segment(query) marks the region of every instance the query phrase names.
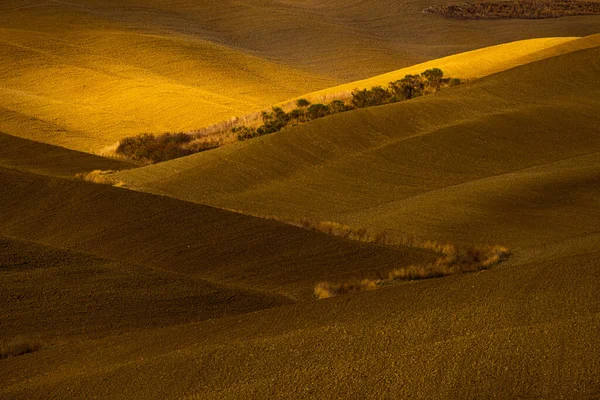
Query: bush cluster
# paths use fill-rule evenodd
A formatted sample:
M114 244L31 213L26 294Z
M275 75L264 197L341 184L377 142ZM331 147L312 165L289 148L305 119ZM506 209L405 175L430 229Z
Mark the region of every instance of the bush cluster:
M300 99L295 102L296 108L286 113L281 107L273 107L271 111L263 111L259 120L262 125L255 127L242 125L231 128L231 132L238 141L242 141L269 134L278 132L289 126L294 126L331 115L356 109L382 105L406 100L429 93L435 92L447 86L453 86L461 83L459 79L445 78L442 70L435 68L424 71L419 75L406 75L403 79L389 83L387 89L380 86L370 89L354 90L347 101L336 99L326 104L317 103L311 104L307 99ZM194 134L184 133L167 133L157 136L148 133L123 139L119 144L116 151L117 154L132 160L148 163L156 163L215 148L222 145L222 141L213 141L199 140Z
M199 146L195 143L191 143L194 139L193 135L185 133L167 133L156 136L152 134L146 133L133 137L129 137L122 140L116 149L116 153L129 159L146 163L156 163L181 157L213 148L218 146Z
M251 128L246 126L236 127L232 128L232 132L237 134L237 139L241 141L277 132L288 126L294 126L330 115L355 109L341 100L334 100L328 104L320 104L322 103L311 104L307 99L300 99L296 101L296 108L287 113L280 107L273 107L271 112L262 112L262 119L263 124L257 128Z

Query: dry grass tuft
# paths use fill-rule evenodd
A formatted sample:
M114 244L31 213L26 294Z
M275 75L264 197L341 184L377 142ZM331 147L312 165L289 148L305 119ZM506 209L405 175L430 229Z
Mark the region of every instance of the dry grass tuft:
M82 180L95 183L100 184L110 185L118 187L124 187L126 186L125 182L119 180L115 180L111 175L119 171L107 170L95 170L90 172L78 173L75 177Z
M388 273L386 278L377 280L364 279L360 281L350 281L339 283L320 282L315 287L314 293L319 300L345 294L357 293L376 289L381 286L392 283L398 280L411 280L428 279L453 275L457 274L475 272L488 269L508 258L510 253L506 247L498 246L474 247L460 248L451 244L439 245L434 242L426 242L439 251L441 255L436 262L422 265L413 265L392 270Z
M511 254L508 248L499 245L469 246L460 246L456 244L398 236L382 230L372 230L365 228L355 228L348 225L330 221L320 221L316 222L305 219L297 220L288 220L277 217L245 213L234 209L228 209L231 211L277 221L302 228L345 238L351 240L388 246L402 246L432 251L440 256L434 263L404 267L395 269L388 272L379 273L380 279L355 279L339 283L321 282L315 286L314 293L319 300L344 294L357 293L376 289L381 286L393 283L398 280L410 280L427 279L480 271L488 269L506 260Z
M14 340L4 343L0 343L0 359L15 357L26 354L32 353L41 349L42 345L38 342L34 342L21 339L12 339Z
M345 294L362 292L376 289L380 286L392 283L398 280L411 280L428 279L453 275L457 274L475 272L488 269L508 258L510 253L506 247L494 246L478 247L474 246L463 248L450 244L441 245L434 242L423 242L429 248L440 253L441 257L433 263L421 265L413 265L392 270L388 273L386 278L377 280L366 279L359 281L352 281L337 283L320 282L315 287L314 293L319 300Z
M315 287L315 295L320 299L328 298L340 295L363 292L377 289L377 286L379 281L367 279L362 279L364 280L349 282L338 283L320 282Z

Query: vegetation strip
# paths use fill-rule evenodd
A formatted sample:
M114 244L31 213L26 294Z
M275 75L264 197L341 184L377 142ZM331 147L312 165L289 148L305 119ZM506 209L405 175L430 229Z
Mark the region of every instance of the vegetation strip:
M357 293L376 289L399 280L410 280L427 279L465 273L475 272L488 269L506 260L510 255L509 249L502 246L479 246L461 247L454 244L446 244L433 241L427 241L402 237L396 237L384 231L373 231L363 228L354 228L347 225L329 221L323 221L315 223L306 220L293 222L286 222L294 225L357 241L384 245L413 247L436 252L441 256L433 263L422 265L413 265L391 270L378 279L359 279L336 283L320 282L315 287L314 293L317 298L322 299L350 293Z
M370 89L354 90L347 99L337 98L326 104L311 104L307 99L300 99L295 102L295 108L288 112L281 107L274 107L269 111L239 119L224 122L194 133L168 133L157 135L147 133L123 139L116 148L116 154L125 158L146 163L156 163L173 159L220 147L233 142L242 141L278 132L285 128L302 124L331 115L353 110L398 102L436 92L450 86L461 84L461 79L445 78L442 69L434 68L425 71L419 75L407 75L402 79L389 83L387 88L377 86Z
M413 265L391 270L383 277L379 279L370 279L352 280L339 283L321 282L316 285L314 292L317 299L323 299L345 294L356 293L372 290L399 280L417 280L448 276L457 274L475 272L488 269L507 259L511 253L507 248L500 246L473 247L461 248L454 245L443 245L441 252L441 257L433 263L422 265Z
M466 20L464 19L544 19L583 15L600 15L600 2L583 1L573 0L562 0L557 1L547 0L540 1L536 0L512 0L508 1L482 1L471 3L465 3L454 5L442 5L432 6L424 10L425 13L437 14L449 18Z
M315 222L307 219L297 220L288 220L273 216L267 216L253 215L257 217L274 220L306 229L365 243L371 243L387 246L403 246L432 251L440 255L434 263L397 268L386 272L377 279L357 279L340 282L321 282L317 283L314 290L315 295L319 300L346 294L357 293L372 290L402 280L421 280L486 270L504 261L510 257L511 253L509 249L503 246L496 245L470 246L460 246L448 243L397 236L383 230L372 230L365 228L357 228L331 221L321 221ZM244 213L236 210L229 210L235 212Z

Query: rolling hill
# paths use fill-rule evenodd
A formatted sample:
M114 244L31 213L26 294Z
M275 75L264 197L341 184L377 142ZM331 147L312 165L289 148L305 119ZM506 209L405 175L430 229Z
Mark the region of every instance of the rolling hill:
M128 162L110 159L43 143L20 138L0 132L0 167L28 171L43 175L67 178L71 178L80 173L98 170L123 170L139 166Z
M275 222L181 201L102 185L38 175L23 171L2 168L0 205L2 210L0 217L0 233L57 248L63 248L129 264L161 269L218 284L272 293L277 296L296 300L313 298L314 285L321 280L389 270L398 265L406 265L423 260L436 259L433 255L423 251L409 248L388 248L359 243Z
M376 86L386 87L388 83L399 80L410 74L419 74L428 69L437 68L442 69L446 77L455 77L465 80L476 79L522 65L579 50L600 46L600 34L579 38L543 38L524 40L487 47L433 60L362 80L335 86L301 96L310 99L317 99L337 94L350 92L355 89L370 89Z
M71 250L42 245L0 234L0 257L3 307L0 313L3 322L0 333L3 343L8 340L29 340L50 347L87 338L97 338L134 331L181 324L229 315L233 315L290 303L287 299L260 293L233 289L163 270L132 265Z
M432 3L423 0L401 3L379 0L367 3L334 1L326 4L314 1L292 2L281 0L239 2L230 0L218 2L112 1L87 0L76 3L39 0L0 3L0 56L4 62L0 67L0 132L88 152L101 153L121 138L146 132L187 131L263 109L294 97L338 84L366 78L451 54L518 40L545 37L578 37L597 33L600 27L599 17L572 17L549 21L454 21L421 12Z
M595 195L596 155L600 150L597 132L599 102L600 48L591 48L532 63L484 78L476 82L410 101L335 115L273 135L180 159L119 173L116 178L125 181L133 188L257 215L272 215L291 220L305 218L315 221L336 221L353 226L392 231L404 235L447 240L501 242L511 246L525 246L525 242L538 243L528 230L519 207L538 203L530 196L548 198L546 207L563 207L564 196L587 196L585 191L568 191L570 179L583 185ZM498 218L502 224L512 224L516 236L507 236L505 231L490 230L489 222ZM595 229L595 222L584 215L578 228ZM564 224L572 217L555 209L552 215ZM481 230L462 229L467 222Z
M422 13L427 1L257 0L244 1L88 0L76 2L24 0L0 4L0 104L0 152L0 399L116 398L121 399L417 398L600 398L600 38L600 17L574 17L551 20L456 21ZM349 87L377 84L432 66L476 80L421 98L329 116L273 134L147 167L90 154L122 137L145 131L184 130L262 108L307 93L333 93ZM393 269L434 261L439 255L421 248L354 241L293 225L299 221L334 221L355 228L444 243L507 245L512 256L488 270L433 279L387 282L370 291L317 300L312 292L317 281L339 282L381 277ZM128 185L124 188L85 182L74 175L95 170L120 170L111 177ZM7 358L10 342L36 350Z
M600 363L597 350L600 309L598 303L599 256L598 234L561 243L559 254L537 249L547 257L515 259L488 272L393 286L373 292L274 308L254 313L121 334L48 347L30 355L0 361L1 395L11 398L109 397L118 398L234 398L379 397L444 398L469 397L596 397L600 392L596 371Z

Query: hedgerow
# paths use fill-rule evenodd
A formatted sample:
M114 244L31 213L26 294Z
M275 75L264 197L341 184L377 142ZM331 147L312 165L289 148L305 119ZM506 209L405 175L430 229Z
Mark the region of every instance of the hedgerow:
M264 111L260 114L259 123L254 125L239 124L234 126L229 122L220 125L229 131L234 141L243 141L278 132L288 127L302 124L331 115L346 112L354 109L371 107L403 101L438 91L444 88L461 84L460 78L445 78L442 69L434 68L425 71L419 75L407 75L402 79L389 83L387 87L376 86L370 89L354 90L347 99L333 99L327 104L311 102L305 99L300 99L295 102L295 108L286 113L282 107L274 107L269 111ZM119 144L116 150L117 155L140 162L155 163L185 156L219 147L233 141L226 139L222 131L218 130L202 133L166 133L161 135L145 134L123 139Z

